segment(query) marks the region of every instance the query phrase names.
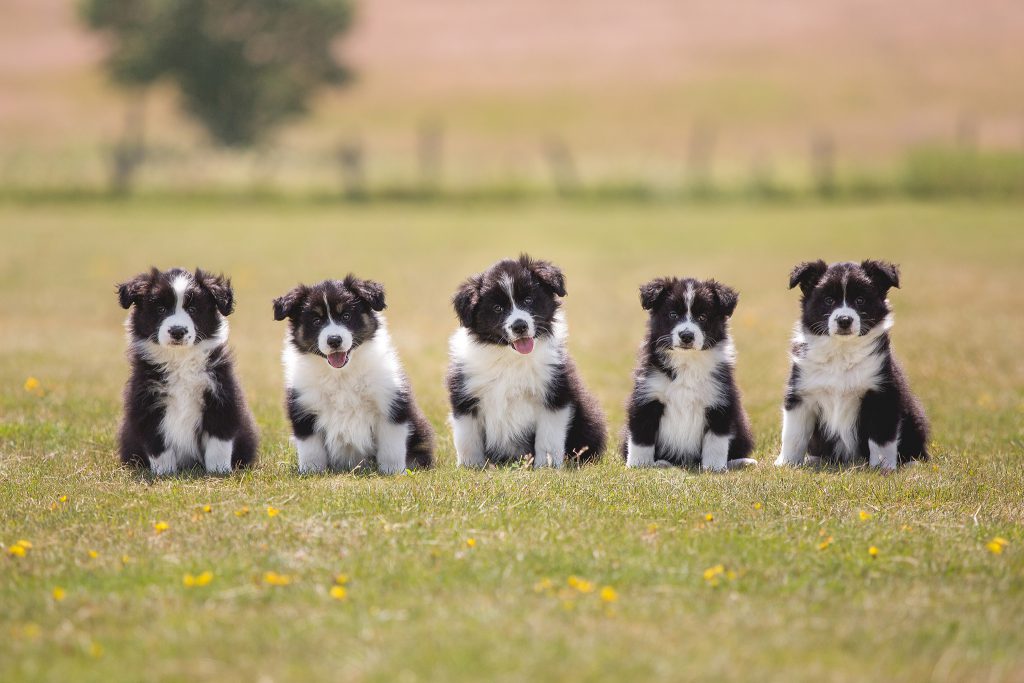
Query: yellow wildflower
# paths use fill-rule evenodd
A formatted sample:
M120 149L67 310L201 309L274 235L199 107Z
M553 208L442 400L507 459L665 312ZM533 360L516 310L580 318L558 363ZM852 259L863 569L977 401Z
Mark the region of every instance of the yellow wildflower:
M212 506L208 504L204 505L203 505L201 509L203 513L211 513L212 511Z
M103 656L104 652L103 647L97 642L94 641L90 643L88 652L90 656L97 659Z
M703 577L707 584L713 587L719 585L722 577L725 573L724 565L718 564L704 570Z
M30 376L25 381L23 386L24 390L37 396L42 396L44 392L40 382L37 378Z
M872 518L872 514L862 509L858 513L859 519L862 521L866 521Z
M127 565L133 562L133 558L126 554L121 555L121 561L123 565Z
M476 543L476 542L475 538L467 538L466 543L467 547L471 548L475 547Z
M1007 540L1001 537L995 537L986 544L986 548L993 554L1002 554L1004 548L1010 544Z
M267 506L266 511L268 517L276 517L280 512L280 510L272 506Z
M594 591L594 584L587 580L578 577L572 574L567 581L568 585L573 588L582 593L589 593Z
M52 594L53 599L58 602L63 601L66 596L66 591L62 587L58 586L53 589Z
M552 590L554 586L553 582L548 578L546 577L535 583L533 588L536 593L539 593Z
M11 545L7 550L8 554L14 557L25 557L26 553L26 549L20 545Z
M335 585L330 589L329 593L331 598L341 601L347 599L347 589L340 585Z
M706 513L704 518L706 522L713 522L714 520L714 515L711 513Z
M16 545L17 545L27 550L32 548L33 544L27 540L22 539L17 541Z
M613 587L609 586L604 586L600 592L600 597L603 602L610 603L618 601L618 593Z
M162 533L166 531L170 528L169 524L164 521L159 521L154 524L154 529L158 534Z
M292 581L290 576L282 574L273 571L269 571L264 574L263 579L266 584L273 586L289 586Z
M212 582L214 575L211 571L207 570L198 575L194 575L188 572L184 575L182 580L185 587L202 587L207 585Z
M248 515L250 511L248 506L244 506L233 513L238 517L242 517Z
M61 495L58 499L58 501L62 503L66 503L68 499L68 495Z
M762 503L758 502L753 503L753 507L755 510L759 510L762 509Z
M348 575L344 573L340 573L335 576L334 580L335 584L340 586L347 585L350 579Z
M834 538L830 535L817 545L819 550L827 550L834 541Z
M870 546L868 550L868 554L869 554L871 558L877 558L877 557L879 553L879 549L875 546Z
M97 559L99 555L99 553L95 550L89 550L88 553L88 557L91 559Z
M647 533L652 534L656 533L658 530L658 524L656 523L650 523L647 528Z

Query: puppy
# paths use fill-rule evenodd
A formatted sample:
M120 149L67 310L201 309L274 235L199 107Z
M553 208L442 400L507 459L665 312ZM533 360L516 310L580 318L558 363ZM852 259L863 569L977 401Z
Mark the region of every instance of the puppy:
M433 431L415 402L381 312L386 308L384 286L369 280L361 280L350 274L343 280L328 280L312 286L300 285L273 302L275 320L289 320L283 350L287 409L297 449L299 472L310 473L375 466L383 474L399 473L409 469L430 467L433 462Z
M640 467L700 464L703 470L722 471L756 463L749 455L754 447L750 427L734 377L735 347L729 335L728 322L738 302L738 292L713 280L659 278L640 287L641 305L650 315L635 374L633 392L627 406L628 421L623 446L623 455L628 467Z
M255 461L258 434L234 371L232 355L227 347L228 317L235 306L230 280L198 269L193 273L178 268L163 272L154 269L118 286L119 305L132 310L125 322L129 340L128 356L132 371L124 391L124 416L120 432L120 457L124 464L150 468L154 475L165 475L201 463L208 473L222 474Z
M800 465L808 454L828 464L850 464L864 460L881 470L894 470L900 463L927 458L928 423L920 403L911 392L903 371L893 354L889 334L894 318L886 295L892 287L899 287L898 266L882 261L866 260L861 263L839 263L829 266L820 260L798 264L791 273L789 288L800 286L802 315L796 327L791 353L792 365L784 401L782 447L775 465Z
M454 294L453 305L461 326L450 339L450 362L447 380L452 412L450 417L459 466L482 467L489 463L510 463L531 455L534 467L562 467L567 457L580 463L598 460L606 445L605 418L597 403L583 385L566 347L567 327L558 299L567 295L562 271L550 263L523 255L517 260L504 260L467 279Z

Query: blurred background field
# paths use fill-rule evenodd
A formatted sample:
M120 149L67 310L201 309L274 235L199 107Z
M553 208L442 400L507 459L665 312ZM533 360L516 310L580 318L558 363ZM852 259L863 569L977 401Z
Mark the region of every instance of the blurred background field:
M435 192L507 195L592 191L643 197L746 193L772 196L811 192L869 197L880 194L1021 194L1024 190L1024 93L1011 85L1019 77L1024 8L1011 0L915 0L896 4L870 0L755 2L652 1L480 2L453 0L425 3L379 0L354 4L354 24L331 51L353 76L346 87L319 90L307 116L283 126L254 148L235 152L211 147L203 130L180 113L178 92L165 79L147 90L143 108L144 157L132 185L148 191L230 191L338 195L350 190L404 196ZM111 46L110 36L86 31L75 3L68 0L8 0L0 24L0 181L6 192L93 192L109 188L114 148L135 136L136 96L116 89L100 67Z

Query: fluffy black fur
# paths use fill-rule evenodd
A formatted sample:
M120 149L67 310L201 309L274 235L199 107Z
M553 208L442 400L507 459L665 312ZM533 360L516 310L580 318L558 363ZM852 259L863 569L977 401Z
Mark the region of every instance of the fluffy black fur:
M491 410L512 416L522 402L532 402L538 411L559 411L570 406L572 415L564 434L564 452L548 462L560 467L562 454L568 462L584 463L599 460L607 444L605 416L592 394L586 389L565 346L565 325L560 313L560 298L567 294L563 272L550 262L533 259L524 254L517 259L503 260L462 282L452 299L461 327L453 338L447 385L456 433L456 448L460 465L481 466L487 463L509 463L537 453L543 434L538 434L538 422L515 423L515 436L496 443L494 433L488 433L485 424L498 424L504 416L485 413L489 404ZM482 438L482 451L465 452L466 434L460 434L458 424L467 415ZM473 376L474 368L488 375L486 383ZM543 454L533 462L539 467ZM498 397L488 403L484 396Z
M838 263L829 265L819 260L798 264L792 271L789 283L790 289L799 286L801 293L800 331L792 349L793 361L784 399L784 409L788 420L791 412L807 405L814 409L813 425L807 444L807 453L829 464L847 464L870 459L869 440L881 445L897 441L899 464L928 458L929 424L921 403L911 391L906 374L894 354L889 332L892 323L890 305L887 296L891 288L900 286L898 266L883 261L867 260L860 263ZM850 453L828 421L811 392L820 392L820 380L811 388L807 359L824 343L854 343L864 339L866 359L877 371L867 387L851 398L857 402L854 452ZM850 372L836 367L834 377L837 384L848 380Z
M709 433L729 437L727 460L740 460L749 457L754 444L750 426L734 376L734 354L727 324L737 306L739 295L733 289L714 280L667 278L654 279L640 288L641 305L649 314L645 336L640 348L634 376L634 387L626 407L627 421L621 446L622 457L629 463L641 466L652 464L690 465L701 463L703 436ZM674 418L666 409L667 400L680 401L704 412L698 439L689 439L686 444L674 442L672 435L679 432L665 422ZM653 457L631 463L629 453L631 440L635 447L653 448Z
M163 272L155 268L118 286L119 305L132 311L126 324L130 341L127 353L131 371L124 393L124 412L120 432L120 456L123 464L154 469L160 473L171 473L181 467L204 463L205 443L210 437L231 442L230 465L235 468L254 463L258 442L257 431L234 370L231 352L226 345L226 319L234 309L234 297L229 279L197 269L193 274L179 268ZM155 460L169 451L175 453L173 468ZM181 302L172 284L180 278L186 283ZM186 413L197 417L194 421L175 418ZM184 386L190 382L202 390L189 390ZM165 324L171 319L186 325ZM196 371L183 369L187 365Z

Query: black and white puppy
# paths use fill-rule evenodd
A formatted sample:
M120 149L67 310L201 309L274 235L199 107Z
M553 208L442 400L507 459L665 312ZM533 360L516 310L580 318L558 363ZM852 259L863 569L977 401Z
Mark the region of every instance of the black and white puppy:
M517 260L504 260L464 281L452 299L461 326L450 339L450 362L447 380L452 412L450 417L459 466L482 467L489 463L511 463L531 456L534 467L562 467L567 457L579 463L598 460L606 445L606 421L594 397L585 389L566 347L567 327L559 299L567 294L562 270L550 263L523 255Z
M627 426L622 451L628 467L700 465L703 470L720 471L757 463L748 457L754 447L750 427L734 377L735 348L727 325L738 302L738 292L713 280L659 278L640 287L641 305L650 315L634 378L634 388L627 407Z
M790 277L789 288L800 286L802 314L795 331L791 353L792 365L784 402L782 448L775 465L800 465L808 454L828 464L850 464L865 460L873 467L893 471L900 463L927 458L928 423L920 403L911 392L905 375L892 352L889 333L894 321L887 295L891 287L899 287L898 266L882 261L866 260L861 263L838 263L830 266L820 260L796 265Z
M292 426L301 474L375 466L380 473L393 474L409 469L430 467L433 462L433 431L415 402L408 381L391 340L382 311L386 308L384 287L373 281L359 279L350 274L343 280L329 280L310 286L301 284L273 302L275 320L289 320L283 350L287 410Z
M257 431L234 372L232 356L226 344L228 333L227 316L233 311L234 299L229 279L197 269L194 274L178 268L163 272L154 269L118 286L119 305L132 310L125 322L129 340L128 356L132 371L124 391L124 415L120 433L120 455L123 463L148 468L156 475L167 475L199 463L210 473L228 473L234 467L249 465L256 459Z

